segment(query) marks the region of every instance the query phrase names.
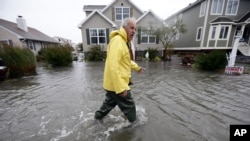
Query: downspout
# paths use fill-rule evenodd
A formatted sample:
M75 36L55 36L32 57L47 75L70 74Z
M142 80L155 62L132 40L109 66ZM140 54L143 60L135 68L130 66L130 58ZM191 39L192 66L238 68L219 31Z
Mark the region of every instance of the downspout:
M203 29L202 38L200 46L201 49L204 45L205 35L207 30L206 30L208 18L210 6L210 0L207 0L206 7L206 14L204 20L204 24ZM208 35L207 39L207 43L206 47L208 47L209 38L209 34ZM209 32L209 30L208 28L208 34Z

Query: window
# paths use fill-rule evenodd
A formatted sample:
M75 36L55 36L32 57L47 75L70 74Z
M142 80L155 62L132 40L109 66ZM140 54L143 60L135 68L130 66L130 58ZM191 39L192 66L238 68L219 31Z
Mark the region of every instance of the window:
M210 39L215 40L216 31L217 27L216 26L212 26L211 29L211 35Z
M205 1L201 3L200 12L200 17L201 17L205 16L206 8L206 1Z
M35 51L36 49L33 41L29 40L28 39L27 45L28 43L28 46L30 49Z
M179 20L182 20L183 18L183 14L180 14L178 17Z
M149 44L150 43L156 43L156 36L154 35L153 34L152 30L146 29L147 28L142 28L141 33L141 43Z
M102 44L106 43L106 29L102 28L98 28L100 29L89 29L89 32L90 44Z
M226 15L236 15L237 13L238 8L239 4L239 0L229 0L227 4Z
M216 26L211 26L210 31L210 39L213 40L219 39L220 40L227 40L229 36L230 29L230 25L218 25Z
M223 8L224 0L213 0L211 12L211 15L222 15Z
M0 40L0 48L2 44L3 45L6 45L13 46L13 44L12 40Z
M176 40L179 40L180 35L178 30L175 36L176 38Z
M229 26L222 25L220 30L219 39L227 39L228 36Z
M119 8L115 8L115 19L116 21L120 21L128 17L130 17L130 8L122 7L117 7Z
M199 27L197 28L196 41L200 41L201 40L202 32L203 28L201 27Z

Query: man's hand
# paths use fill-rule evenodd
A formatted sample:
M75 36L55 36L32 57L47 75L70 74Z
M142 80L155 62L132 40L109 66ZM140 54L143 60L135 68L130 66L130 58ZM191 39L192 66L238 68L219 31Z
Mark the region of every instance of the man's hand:
M140 67L142 68L137 72L139 73L143 73L145 70L145 68Z

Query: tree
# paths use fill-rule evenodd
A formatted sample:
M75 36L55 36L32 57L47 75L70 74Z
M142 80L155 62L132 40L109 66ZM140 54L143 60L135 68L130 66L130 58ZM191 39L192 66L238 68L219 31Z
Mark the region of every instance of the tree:
M164 60L171 60L172 51L174 46L174 42L173 41L174 37L178 34L183 34L187 32L185 24L184 25L181 19L180 19L167 26L164 24L155 30L154 29L154 33L159 40L162 44L164 48L163 59Z
M83 44L82 43L78 43L77 46L76 46L78 51L82 52L83 50Z

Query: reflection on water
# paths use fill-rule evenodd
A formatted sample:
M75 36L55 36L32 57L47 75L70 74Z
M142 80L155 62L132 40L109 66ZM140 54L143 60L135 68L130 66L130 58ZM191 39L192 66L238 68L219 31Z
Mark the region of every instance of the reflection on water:
M229 141L229 124L250 124L250 74L245 74L237 76L217 73L199 71L179 64L179 60L174 60L171 62L137 62L146 68L145 73L141 74L133 73L133 80L132 93L136 102L137 108L138 122L134 125L129 125L118 108L116 108L105 118L103 122L96 122L93 118L94 111L99 108L104 98L104 92L102 88L103 62L75 62L69 67L48 69L40 65L37 69L38 75L9 80L0 83L0 140L8 141L9 140L42 141L47 140L51 141L62 140L97 141L101 140L114 141L150 141L154 140L161 141L165 140L172 141L179 141L183 140L188 141ZM247 69L250 67L246 65Z

